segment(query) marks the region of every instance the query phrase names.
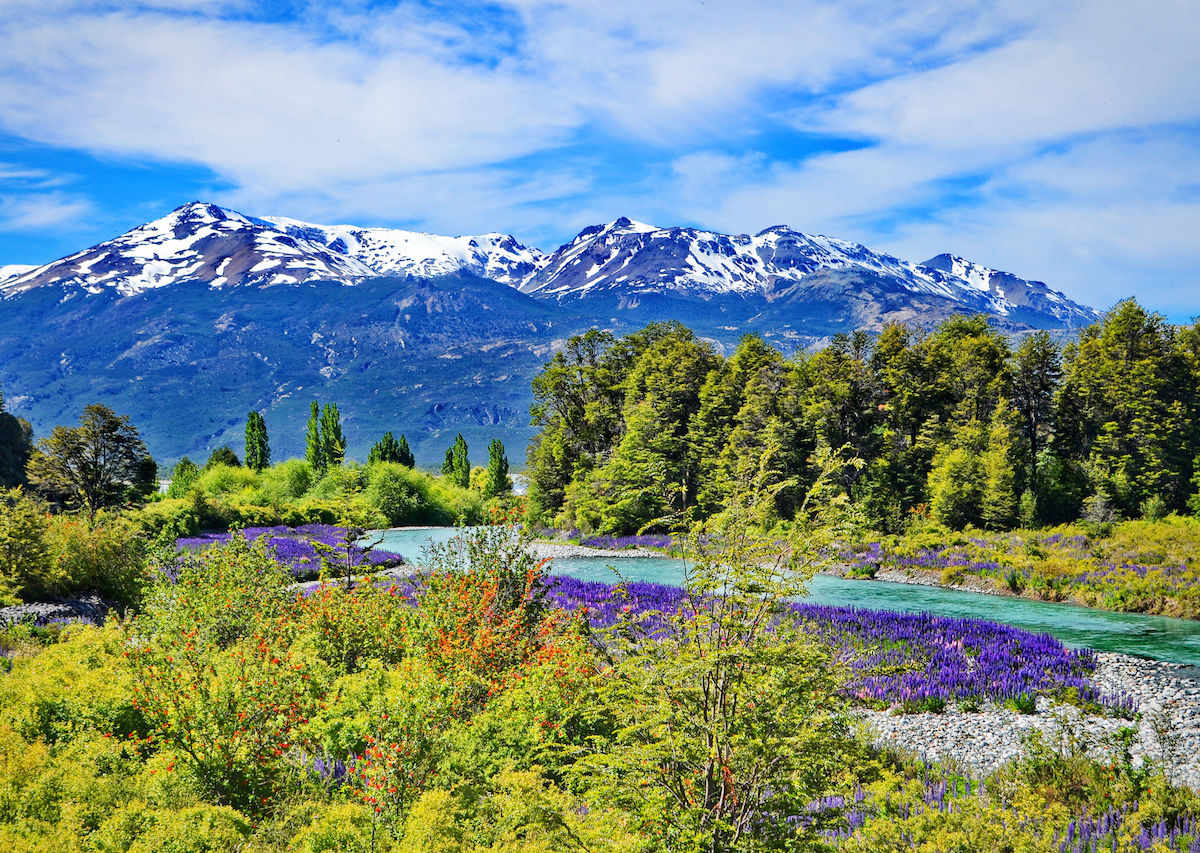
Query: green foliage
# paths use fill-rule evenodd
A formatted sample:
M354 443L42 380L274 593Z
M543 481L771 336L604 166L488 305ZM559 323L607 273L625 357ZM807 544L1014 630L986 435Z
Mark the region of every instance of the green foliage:
M381 511L390 526L403 526L426 522L440 514L434 504L432 477L399 463L383 461L368 465L368 479L365 495L367 502Z
M26 466L33 449L32 430L29 422L15 417L4 410L3 396L0 392L0 488L9 488L27 483Z
M468 446L461 433L456 435L454 443L446 452L441 471L442 475L452 484L462 489L469 489L471 468L468 455Z
M1144 501L1157 512L1181 511L1200 488L1200 334L1194 326L1175 329L1128 300L1061 354L1045 331L1026 335L1014 352L985 316L949 318L929 335L891 324L874 339L865 333L835 336L824 350L788 361L758 338L746 337L728 360L707 352L678 324L655 324L622 340L596 331L571 339L534 380L533 420L542 429L529 448L528 519L537 524L621 534L668 525L663 519L708 516L721 511L740 458L778 445L775 481L789 484L777 493L775 515L786 523L801 502L814 473L808 459L816 448L846 446L866 464L841 472L838 485L862 507L872 525L888 533L901 533L909 513L925 504L948 525L1008 529L1016 523L1051 524L1078 520L1085 497L1101 489L1115 510L1127 517L1141 513Z
M172 470L171 480L167 493L167 498L178 499L186 496L201 473L201 469L185 455L179 461Z
M483 489L485 497L492 498L512 491L512 481L509 475L509 466L503 443L498 439L493 439L489 445L489 460Z
M250 411L247 417L245 440L245 459L246 467L256 471L261 471L270 465L270 453L269 440L265 420L260 412Z
M34 598L55 591L59 585L57 571L47 539L47 507L39 501L18 488L0 490L0 604L7 605Z
M261 472L259 479L264 496L274 505L286 504L302 499L314 483L314 475L312 467L306 460L293 459L281 462Z
M402 435L399 443L389 430L371 449L368 456L368 464L383 462L396 463L411 468L415 467L415 461L407 442L406 438Z
M758 460L745 461L726 511L690 531L691 571L686 584L688 598L677 612L650 615L656 626L653 642L636 624L620 625L607 640L614 663L599 689L599 701L618 726L609 744L583 759L579 766L594 778L600 799L632 815L635 825L658 849L697 850L795 849L806 830L785 820L831 787L843 770L852 739L837 691L837 669L824 650L815 644L786 603L803 591L819 548L807 524L797 526L787 549L751 532L781 486L770 484L770 452ZM829 458L818 481L829 481L839 466Z
M1058 430L1054 440L1061 453L1084 464L1094 489L1104 492L1118 510L1128 515L1137 514L1141 502L1157 494L1171 510L1183 507L1187 489L1182 470L1195 454L1198 440L1194 398L1198 375L1181 350L1181 338L1160 315L1147 312L1132 299L1119 303L1100 323L1085 329L1078 344L1066 350L1064 380L1058 395Z
M137 431L126 416L119 416L106 406L94 404L84 408L78 427L57 426L49 437L39 441L28 465L29 481L48 497L74 507L81 507L93 513L104 507L119 506L144 499L157 488L157 469Z
M182 537L193 535L200 529L201 511L197 508L195 496L188 498L169 498L149 504L128 516L131 523L137 525L150 541L162 540L170 542Z
M321 424L319 406L318 401L312 400L310 408L310 414L306 428L306 460L310 468L317 477L323 474L328 465L324 444L321 437Z
M320 420L320 433L321 457L326 467L337 467L342 465L345 457L346 443L341 424L340 413L336 404L326 403L322 410Z
M253 470L239 466L230 466L223 463L215 463L204 468L191 487L207 500L228 499L255 491L259 485L259 477Z
M123 517L102 513L94 517L54 516L48 525L47 542L54 557L60 593L82 590L93 590L121 610L138 604L150 583L147 540L138 525Z
M301 721L315 712L316 688L305 661L291 651L279 620L290 597L286 591L287 573L258 542L251 546L235 535L228 546L180 556L176 584L155 589L142 612L125 627L137 705L158 737L177 751L179 761L202 790L219 802L253 810L285 770L281 759Z
M230 446L226 444L216 448L212 451L205 465L203 470L207 471L217 466L224 466L234 468L241 467L241 462Z

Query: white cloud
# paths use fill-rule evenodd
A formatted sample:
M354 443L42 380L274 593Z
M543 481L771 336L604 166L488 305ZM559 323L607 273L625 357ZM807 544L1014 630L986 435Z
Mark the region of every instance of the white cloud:
M1200 8L1180 0L1031 2L975 0L906 4L869 0L750 0L737 4L688 0L513 0L492 5L404 3L382 11L368 3L309 4L292 20L269 22L250 0L154 0L142 3L8 0L0 24L0 128L28 140L113 156L198 164L212 170L219 200L245 210L321 220L391 222L454 234L503 229L548 248L572 228L624 214L663 224L688 222L739 233L783 223L878 245L917 260L947 249L1036 278L1103 305L1140 268L1146 280L1176 276L1196 287L1195 188L1199 174L1200 64L1193 60ZM87 203L43 186L43 217L85 208ZM0 221L38 222L32 199L23 213L11 192ZM811 135L794 151L764 138L788 127ZM819 135L858 142L854 150L821 149ZM580 153L590 139L627 148ZM612 173L636 157L632 175Z
M48 193L0 194L0 231L35 231L62 226L72 226L93 213L94 207L89 200L67 193L52 192Z

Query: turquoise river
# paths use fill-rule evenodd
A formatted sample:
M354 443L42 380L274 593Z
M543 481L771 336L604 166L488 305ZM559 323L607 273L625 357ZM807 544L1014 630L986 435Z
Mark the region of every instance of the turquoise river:
M815 603L909 612L927 611L946 616L989 619L1056 637L1066 644L1200 666L1200 622L1136 614L1117 613L1048 602L881 581L851 580L818 574L810 582L808 600ZM613 583L620 579L678 585L683 577L684 561L665 557L613 558L555 558L549 572L581 579ZM457 534L453 528L414 528L383 531L379 549L401 554L408 562L420 565L424 548L432 542L446 542Z

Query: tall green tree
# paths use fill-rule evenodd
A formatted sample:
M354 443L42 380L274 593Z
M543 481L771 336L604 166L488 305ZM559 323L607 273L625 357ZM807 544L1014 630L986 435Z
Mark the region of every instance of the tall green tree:
M461 488L468 488L470 481L470 466L467 443L460 432L456 437L453 445L447 449L442 468L442 474L451 482Z
M329 465L321 432L321 416L318 401L313 399L310 408L310 415L307 422L305 441L306 445L306 459L316 476L323 474Z
M1137 515L1143 501L1159 496L1172 510L1182 508L1188 488L1185 476L1190 469L1187 391L1192 381L1176 340L1176 332L1161 315L1149 312L1132 299L1117 304L1100 323L1084 329L1077 344L1067 348L1064 360L1064 380L1056 400L1055 450L1084 466L1094 492L1105 494L1124 515Z
M368 464L382 462L399 463L401 459L401 447L389 430L382 437L370 450L368 454Z
M415 457L404 434L401 434L398 444L399 448L397 463L409 468L415 468Z
M622 412L625 431L606 463L579 479L568 497L582 528L594 527L607 533L630 533L652 521L663 527L694 504L698 473L689 442L689 425L700 406L700 391L708 375L721 362L709 343L698 340L690 330L677 323L652 328L653 342L641 352L625 380L625 402Z
M980 522L984 482L983 458L987 441L985 426L973 418L956 429L951 442L942 445L935 456L928 483L929 507L932 516L946 526L957 529Z
M157 468L138 432L127 416L119 416L101 403L85 407L77 427L57 426L50 436L39 441L28 467L30 482L50 499L85 509L92 514L105 507L118 506L145 499L157 486Z
M1053 432L1054 396L1062 378L1061 360L1059 351L1046 331L1039 331L1024 338L1011 357L1012 402L1019 420L1024 449L1023 467L1025 483L1035 500L1042 496L1038 475L1038 460Z
M333 403L326 403L321 411L320 422L320 442L326 467L340 467L343 463L345 455L346 445L339 412L337 405Z
M223 465L231 467L241 467L241 463L236 454L230 446L227 444L216 448L212 451L204 467L206 471L217 465Z
M32 437L32 429L27 420L17 418L5 410L3 392L0 388L0 488L7 488L27 483L26 466L33 448Z
M493 438L489 445L489 460L486 475L484 493L489 498L512 491L512 481L509 475L509 465L503 443L499 439Z
M1016 414L1006 400L1001 399L994 411L989 425L986 448L981 461L983 483L979 516L985 527L994 530L1004 530L1012 528L1017 522L1018 498L1016 484L1016 474L1018 459L1016 444Z
M245 466L255 471L260 471L270 465L270 450L266 424L262 414L256 411L250 411L247 417L245 443Z
M189 457L183 456L172 470L171 480L167 493L167 497L174 498L181 498L187 495L192 485L200 475L201 470Z

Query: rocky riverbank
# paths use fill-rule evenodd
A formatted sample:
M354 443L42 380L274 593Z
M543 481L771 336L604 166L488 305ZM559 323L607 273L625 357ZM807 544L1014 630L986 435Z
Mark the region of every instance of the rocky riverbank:
M981 776L1021 754L1024 738L1034 729L1042 731L1045 742L1063 751L1078 748L1100 760L1111 760L1120 728L1135 729L1131 750L1135 765L1148 760L1165 768L1170 781L1200 789L1200 668L1149 660L1114 653L1096 653L1098 665L1092 679L1103 694L1130 696L1140 710L1136 720L1082 714L1075 708L1039 700L1036 714L1023 714L1005 708L986 708L979 712L964 712L955 708L938 715L930 713L894 715L886 711L862 711L858 714L877 743L903 748L929 760L950 761Z
M102 623L112 606L97 593L85 592L73 597L21 604L0 608L0 627L4 627L29 622L37 626L44 626L49 624L81 621L96 624Z
M668 556L663 552L642 548L602 549L569 543L553 542L545 540L536 540L531 543L531 549L538 559L609 558L643 558Z

